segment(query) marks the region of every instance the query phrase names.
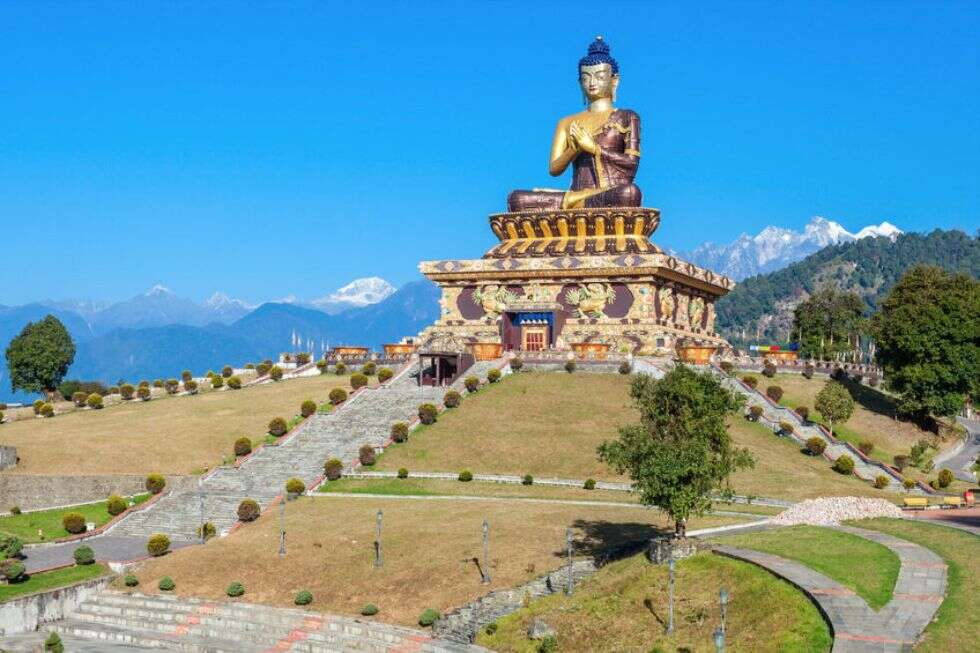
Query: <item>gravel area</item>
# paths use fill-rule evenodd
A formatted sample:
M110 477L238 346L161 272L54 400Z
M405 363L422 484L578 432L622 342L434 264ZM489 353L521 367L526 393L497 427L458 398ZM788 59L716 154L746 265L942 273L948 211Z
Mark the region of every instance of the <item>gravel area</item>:
M806 500L796 504L773 518L772 523L779 525L789 525L804 524L820 526L832 526L846 520L855 520L879 517L902 518L902 512L898 507L886 500L882 499L855 497L831 497Z

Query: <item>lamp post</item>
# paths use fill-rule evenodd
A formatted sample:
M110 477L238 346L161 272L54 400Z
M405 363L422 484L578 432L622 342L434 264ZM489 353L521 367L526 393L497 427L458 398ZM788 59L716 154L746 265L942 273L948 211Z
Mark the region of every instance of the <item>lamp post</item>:
M720 588L719 595L721 614L721 622L720 629L723 634L726 633L726 624L727 608L729 597L727 590L724 588Z
M718 653L724 653L725 647L725 634L723 629L719 627L715 630L713 634L716 651Z
M382 523L383 515L382 510L379 509L376 516L376 529L375 552L375 559L374 564L375 568L381 568L383 565L381 546Z
M567 559L567 571L566 594L569 595L573 594L574 582L572 572L573 535L571 528L567 528L566 531Z
M668 593L668 617L667 634L672 636L674 629L674 594L675 572L675 561L673 557L670 557L668 561L669 582Z
M285 536L286 538L285 527L285 511L286 495L283 494L280 504L279 516L280 528L280 543L278 555L283 558L286 554Z
M481 570L482 572L482 584L489 584L491 580L489 569L488 550L489 525L487 519L484 519L482 526L483 542L483 562Z
M200 511L201 544L205 543L206 539L205 524L205 498L203 488L203 480L200 476L198 480Z

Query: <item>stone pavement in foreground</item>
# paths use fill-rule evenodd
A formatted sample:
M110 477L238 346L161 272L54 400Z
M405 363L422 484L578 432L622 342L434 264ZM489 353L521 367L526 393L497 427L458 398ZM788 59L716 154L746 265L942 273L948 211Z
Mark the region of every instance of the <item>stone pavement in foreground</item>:
M833 651L837 653L853 653L903 651L911 648L939 608L947 588L947 567L940 557L924 547L886 534L848 526L837 526L839 530L874 541L888 548L898 556L901 566L891 601L876 613L854 591L799 563L774 555L741 548L718 545L714 547L716 553L756 564L796 585L816 602L830 624L834 638Z

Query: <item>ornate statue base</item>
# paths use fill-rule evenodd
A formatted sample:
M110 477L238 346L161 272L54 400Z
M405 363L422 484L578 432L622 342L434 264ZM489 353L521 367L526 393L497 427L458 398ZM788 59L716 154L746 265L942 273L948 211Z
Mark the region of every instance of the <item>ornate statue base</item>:
M714 332L714 302L733 287L733 281L664 253L648 239L660 222L659 210L644 208L587 208L556 211L531 211L490 215L490 226L501 242L479 259L424 261L419 270L442 288L440 319L419 335L419 346L432 350L461 351L485 343L501 344L506 351L583 350L583 343L605 344L611 352L651 355L672 355L679 344L727 348L728 343Z

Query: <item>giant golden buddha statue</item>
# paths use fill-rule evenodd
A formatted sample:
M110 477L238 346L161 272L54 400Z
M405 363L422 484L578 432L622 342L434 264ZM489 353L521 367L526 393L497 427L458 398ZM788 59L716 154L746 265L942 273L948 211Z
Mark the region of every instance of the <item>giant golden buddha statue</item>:
M566 191L549 189L515 190L508 196L508 210L512 212L585 208L624 207L639 207L642 199L641 191L633 182L638 167L640 154L640 118L635 112L625 109L616 109L613 105L620 79L618 63L611 57L609 45L598 35L578 65L578 79L588 109L561 119L557 126L552 144L549 171L552 176L560 176L571 164L573 172L571 188Z

